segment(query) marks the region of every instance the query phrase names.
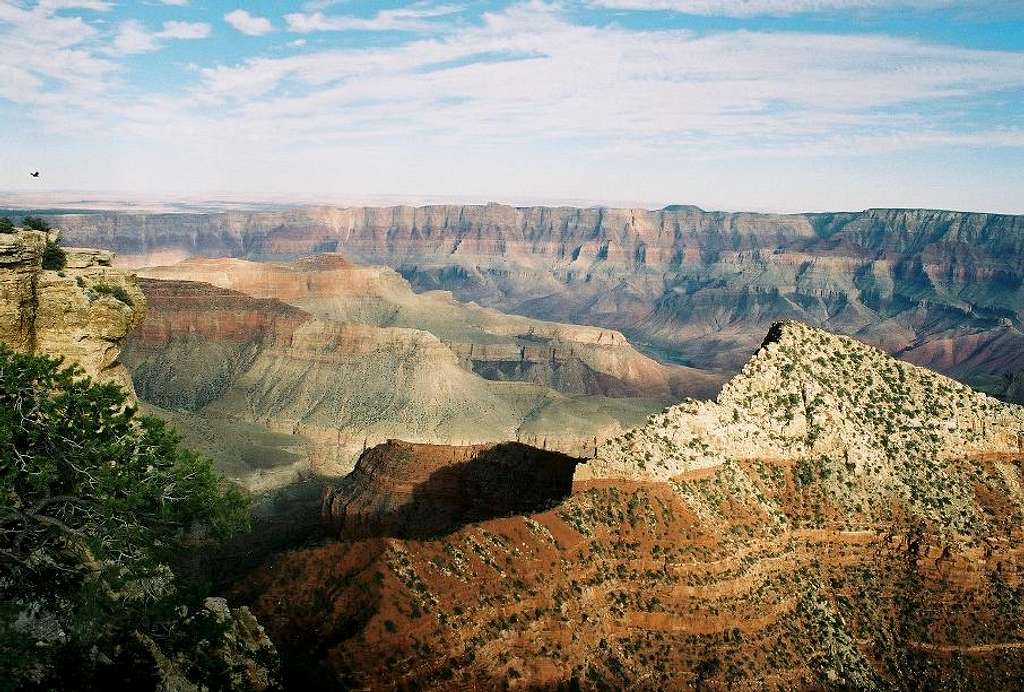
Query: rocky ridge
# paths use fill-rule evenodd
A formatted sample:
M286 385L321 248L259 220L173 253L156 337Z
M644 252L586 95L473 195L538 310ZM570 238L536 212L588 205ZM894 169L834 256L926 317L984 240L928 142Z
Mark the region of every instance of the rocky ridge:
M774 325L757 353L712 402L687 401L649 419L646 425L608 443L581 472L581 479L614 477L668 481L684 473L746 459L786 458L819 460L824 465L841 463L852 474L878 477L904 473L913 462L943 464L955 457L983 453L1024 454L1024 415L1020 407L1005 404L931 371L893 359L884 352L850 338L829 334L793 321Z
M599 448L596 458L576 468L573 494L550 510L472 523L432 541L395 539L395 526L379 525L380 537L292 552L253 574L237 587L277 641L288 641L296 679L377 689L391 685L440 689L536 687L668 689L923 688L1015 689L1024 670L1024 550L1024 411L978 394L942 376L894 360L874 348L793 322L774 326L762 348L714 402L686 402Z
M59 234L20 229L16 233L0 234L0 339L14 349L64 358L81 366L86 375L98 380L116 382L134 396L131 378L119 359L122 341L129 332L142 321L146 307L145 297L138 287L133 274L111 267L113 255L110 251L80 248L65 248L66 266L59 270L43 270L43 252L48 242L56 242Z

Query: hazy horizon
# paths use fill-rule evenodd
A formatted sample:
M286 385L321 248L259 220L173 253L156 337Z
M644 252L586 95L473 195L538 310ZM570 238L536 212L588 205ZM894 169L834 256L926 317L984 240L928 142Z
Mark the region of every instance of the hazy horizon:
M918 209L930 211L1020 216L1024 213L989 209L962 209L943 207L927 207L870 205L860 208L787 209L783 208L732 208L710 207L686 201L651 202L628 200L517 198L497 199L459 195L401 195L371 194L353 197L327 196L321 199L254 197L230 195L139 195L84 191L61 191L45 194L26 192L12 193L0 190L0 209L31 211L42 210L136 213L215 213L227 211L271 211L281 209L319 207L416 207L458 205L481 206L492 204L515 207L558 207L661 210L671 206L692 206L707 212L797 215L802 214L853 213L876 209Z
M13 195L79 194L172 202L199 198L308 204L390 199L660 207L674 202L718 210L788 212L900 207L1024 214L1024 7L1014 2L958 0L567 0L367 2L363 0L263 2L164 0L141 4L103 0L0 0L0 192Z

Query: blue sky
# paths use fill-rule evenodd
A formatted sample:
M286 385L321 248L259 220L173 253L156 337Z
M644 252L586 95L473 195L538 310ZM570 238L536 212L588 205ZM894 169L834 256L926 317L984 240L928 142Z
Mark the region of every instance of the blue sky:
M383 200L638 204L694 203L707 208L791 211L916 206L1024 213L1024 3L1014 0L588 0L481 2L470 0L366 1L92 0L0 0L0 195L132 197L340 203Z

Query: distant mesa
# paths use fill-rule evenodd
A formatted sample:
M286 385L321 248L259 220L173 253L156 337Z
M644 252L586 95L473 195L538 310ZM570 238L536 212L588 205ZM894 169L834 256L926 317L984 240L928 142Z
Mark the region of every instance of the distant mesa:
M311 207L284 211L165 214L100 213L49 217L68 227L72 243L117 250L121 261L134 267L197 255L286 260L323 251L340 251L356 263L388 266L401 274L416 291L449 290L460 301L554 322L592 325L619 331L650 355L697 369L735 373L757 347L772 322L793 319L862 340L1007 399L1022 396L1014 380L1024 369L1024 273L1018 260L1024 251L1024 216L913 209L892 209L800 214L706 212L694 206L673 204L659 210L485 205L436 205L420 207Z

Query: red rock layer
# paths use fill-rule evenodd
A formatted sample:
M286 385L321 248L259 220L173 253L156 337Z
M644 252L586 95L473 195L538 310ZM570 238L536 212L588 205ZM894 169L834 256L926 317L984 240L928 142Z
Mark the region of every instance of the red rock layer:
M806 482L785 462L755 462L703 472L676 485L620 482L582 488L558 507L532 516L494 519L431 541L376 539L296 551L281 557L241 582L237 594L252 605L285 654L293 680L374 689L624 688L643 689L734 689L861 688L909 685L1014 689L1024 671L1021 607L1024 527L1020 499L999 503L1000 464L1024 471L1020 458L963 460L979 470L979 501L991 523L1008 527L980 541L947 535L916 519L897 502L854 511L834 504L825 486ZM729 491L739 476L752 482L751 492Z

